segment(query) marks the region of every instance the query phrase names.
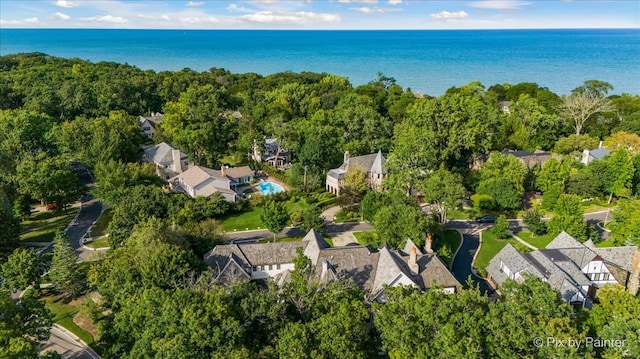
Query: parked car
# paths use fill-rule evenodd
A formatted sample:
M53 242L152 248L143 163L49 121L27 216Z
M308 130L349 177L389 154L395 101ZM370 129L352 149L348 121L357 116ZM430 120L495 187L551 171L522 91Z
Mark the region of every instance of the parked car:
M485 215L487 216L478 217L475 219L477 223L494 223L495 221L495 217L490 215Z
M54 202L54 203L49 204L45 206L45 209L48 211L52 210L56 210L57 208L57 203Z

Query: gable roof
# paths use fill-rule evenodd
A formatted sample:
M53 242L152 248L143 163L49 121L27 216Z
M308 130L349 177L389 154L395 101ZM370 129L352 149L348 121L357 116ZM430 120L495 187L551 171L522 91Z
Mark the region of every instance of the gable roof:
M360 156L350 157L346 160L340 168L348 172L348 171L356 169L360 169L366 172L376 173L383 174L387 173L385 168L386 160L380 151L377 153L364 155Z
M604 148L598 148L589 151L589 157L594 159L595 160L601 159L605 157L610 154L610 151L608 149Z
M428 289L435 285L435 286L450 287L456 287L461 285L461 284L450 271L440 257L435 254L427 254L422 256L417 260L419 268L419 275L417 279L422 282L420 283L423 288ZM408 259L406 256L404 259Z
M162 142L158 144L144 149L144 153L156 163L167 163L165 164L173 163L173 156L172 151L176 148L166 142ZM181 160L185 160L189 158L184 152L180 151L180 156Z
M317 232L315 228L312 228L305 236L302 241L309 241L304 250L303 254L307 257L311 259L313 265L317 265L319 255L321 249L331 248L321 235Z
M547 249L566 248L581 248L585 246L566 232L567 231L563 231L555 237L545 248Z
M239 167L233 167L225 168L225 172L226 176L232 179L233 179L250 176L252 177L254 175L254 171L248 166L243 166Z

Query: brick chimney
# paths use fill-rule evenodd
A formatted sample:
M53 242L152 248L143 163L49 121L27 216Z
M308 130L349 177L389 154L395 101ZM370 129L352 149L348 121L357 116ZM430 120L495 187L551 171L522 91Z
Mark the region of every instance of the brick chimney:
M629 280L628 289L631 294L635 295L638 293L640 282L639 284L640 278L640 248L636 248L636 251L632 261L632 268L631 274Z
M172 149L173 171L177 173L182 173L183 171L180 150L176 149Z
M425 245L425 251L428 255L429 254L435 253L434 252L432 248L432 238L431 234L427 234Z
M419 274L419 267L417 261L417 251L415 247L412 247L410 253L409 262L408 262L410 270L415 274Z

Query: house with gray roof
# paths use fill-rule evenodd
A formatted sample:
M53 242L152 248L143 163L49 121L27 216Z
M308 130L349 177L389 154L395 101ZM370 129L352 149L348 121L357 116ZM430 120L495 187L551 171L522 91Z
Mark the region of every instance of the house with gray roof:
M536 165L540 166L540 167L550 159L555 157L560 158L551 154L551 153L540 150L537 150L532 153L527 151L519 150L504 149L502 152L504 154L513 156L523 162L528 169L532 169Z
M155 165L159 176L166 180L167 180L185 171L189 166L188 155L181 151L170 144L165 142L162 142L156 145L144 148L144 161Z
M156 131L157 125L162 122L163 116L161 113L151 113L151 115L147 117L141 116L139 118L139 125L141 129L141 134L145 137L151 139L154 135Z
M343 164L338 168L330 170L327 174L325 182L327 191L336 195L340 195L340 192L347 174L351 171L359 170L364 172L370 189L378 190L382 188L382 181L387 177L386 160L381 151L377 153L353 157L350 156L348 151L344 153Z
M607 284L618 284L628 289L633 293L637 292L640 270L640 252L638 247L632 246L599 248L594 246L592 241L581 243L567 233L563 231L543 249L536 250L530 253L521 253L508 243L489 263L487 267L488 279L493 286L498 287L507 280L523 281L526 275L532 275L548 283L551 287L559 292L564 300L572 304L578 304L590 308L599 288Z
M603 147L600 147L596 149L586 149L584 150L581 158L581 162L586 165L590 163L595 160L599 160L609 155L611 152L607 149Z
M249 183L253 177L254 172L247 166L232 168L224 166L219 170L212 169L201 166L194 166L170 179L169 183L173 191L184 193L193 198L200 196L208 197L216 193L221 194L228 202L235 202L239 193L241 186Z
M439 257L433 252L424 254L409 239L403 251L394 250L386 246L375 252L371 247L357 245L331 248L314 228L300 242L257 243L218 245L205 255L205 261L213 270L214 281L221 284L235 281L271 279L281 285L287 282L290 273L294 268L293 261L299 249L308 257L315 268L315 278L323 284L338 280L349 280L362 289L368 302L385 301L384 286L396 286L401 285L412 286L425 290L436 287L447 292L454 292L460 284Z
M276 138L264 138L264 145L262 149L258 146L257 141L254 140L253 151L252 157L255 162L265 162L276 168L286 168L290 165L291 159L291 153L289 150L281 148Z

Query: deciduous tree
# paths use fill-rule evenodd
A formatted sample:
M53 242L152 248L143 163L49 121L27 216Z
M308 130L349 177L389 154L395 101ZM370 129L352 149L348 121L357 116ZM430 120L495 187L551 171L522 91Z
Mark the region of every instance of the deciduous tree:
M40 276L42 271L41 265L38 257L34 251L26 248L17 248L8 258L6 262L0 268L0 272L4 281L1 285L10 290L23 290L32 284L33 284L37 291L39 291Z
M289 215L285 206L280 202L272 200L267 200L263 206L260 214L260 218L262 222L271 233L272 231L274 242L277 234L284 229L289 220Z
M462 184L462 178L458 175L450 172L443 168L441 168L430 174L428 178L419 185L425 201L434 204L439 215L440 223L447 223L447 210L461 207L461 200L465 193L464 187Z
M587 226L582 217L583 211L580 205L581 201L579 196L568 194L563 194L559 196L557 204L555 208L555 214L548 223L549 233L553 236L557 236L560 232L565 231L575 238L582 242L587 241Z
M613 107L610 101L601 94L587 91L579 91L563 97L563 103L558 107L561 114L571 119L577 135L580 135L583 127L589 118L596 114L613 110Z

